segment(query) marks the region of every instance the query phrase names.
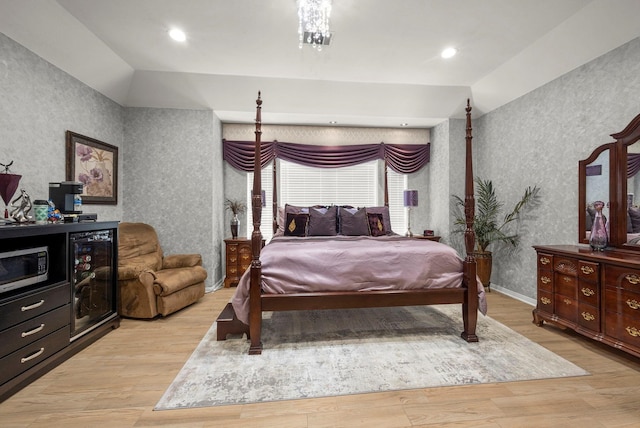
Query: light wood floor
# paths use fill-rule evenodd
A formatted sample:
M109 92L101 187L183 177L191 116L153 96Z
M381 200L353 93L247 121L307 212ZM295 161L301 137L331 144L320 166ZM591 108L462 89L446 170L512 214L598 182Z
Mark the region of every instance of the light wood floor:
M155 405L230 297L234 289L224 289L205 296L199 303L169 317L152 321L124 320L120 327L0 404L0 427L136 427L150 426L209 427L386 427L640 427L640 360L554 327L537 328L531 321L531 307L494 291L488 294L490 316L589 371L591 376L558 379L417 390L209 408L163 411L152 411Z

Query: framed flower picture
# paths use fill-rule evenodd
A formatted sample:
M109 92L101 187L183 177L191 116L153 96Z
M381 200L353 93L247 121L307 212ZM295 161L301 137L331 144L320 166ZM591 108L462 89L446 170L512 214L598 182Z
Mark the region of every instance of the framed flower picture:
M82 196L83 203L90 204L108 204L117 205L118 153L118 148L100 141L66 130L66 180L80 182L84 184Z

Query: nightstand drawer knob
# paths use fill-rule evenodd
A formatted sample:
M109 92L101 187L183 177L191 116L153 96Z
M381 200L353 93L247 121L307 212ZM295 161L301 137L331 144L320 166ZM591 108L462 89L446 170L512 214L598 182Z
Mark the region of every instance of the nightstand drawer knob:
M550 263L550 259L546 257L541 257L540 259L540 263L544 265L546 265Z
M546 276L542 276L541 278L541 282L545 284L547 284L551 282L551 279L550 278Z
M551 300L550 299L546 297L542 297L541 300L541 302L545 305L547 305L551 303Z
M635 337L640 337L640 330L634 327L629 326L624 329L628 332L628 333L630 336Z

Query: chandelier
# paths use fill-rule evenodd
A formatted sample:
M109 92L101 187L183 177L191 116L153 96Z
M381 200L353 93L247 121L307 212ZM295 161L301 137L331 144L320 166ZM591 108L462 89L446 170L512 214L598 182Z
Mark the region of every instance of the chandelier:
M329 22L332 4L330 0L297 0L298 9L299 25L298 29L299 37L299 47L302 48L303 44L309 44L314 48L321 52L323 45L328 45L330 40L331 35L329 31Z

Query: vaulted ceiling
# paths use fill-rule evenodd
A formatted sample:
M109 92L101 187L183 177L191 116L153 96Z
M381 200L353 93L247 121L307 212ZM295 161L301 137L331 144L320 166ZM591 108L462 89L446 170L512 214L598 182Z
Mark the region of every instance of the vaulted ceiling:
M308 46L299 49L296 0L0 0L0 31L32 51L123 106L198 109L211 109L224 122L253 122L256 93L262 90L264 123L325 125L334 120L340 125L396 127L405 122L411 127L430 127L449 117L462 117L466 98L471 98L477 115L486 113L639 36L640 0L334 0L331 18L332 43L319 52ZM167 31L176 25L187 33L187 41L179 44L168 37ZM440 52L446 46L455 46L459 54L448 60L441 59Z

